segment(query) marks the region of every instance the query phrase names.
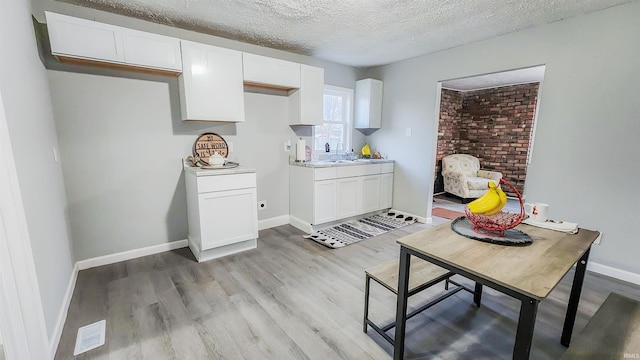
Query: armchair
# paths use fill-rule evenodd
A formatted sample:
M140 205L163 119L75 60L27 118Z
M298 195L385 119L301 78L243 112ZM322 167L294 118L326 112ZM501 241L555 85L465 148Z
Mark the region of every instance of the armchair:
M485 194L488 189L487 182L491 181L499 185L499 182L502 177L502 173L493 171L481 170L478 158L470 155L462 154L456 154L447 156L442 159L442 174L444 181L444 188L445 192L455 195L463 199L463 203L467 199L475 199Z

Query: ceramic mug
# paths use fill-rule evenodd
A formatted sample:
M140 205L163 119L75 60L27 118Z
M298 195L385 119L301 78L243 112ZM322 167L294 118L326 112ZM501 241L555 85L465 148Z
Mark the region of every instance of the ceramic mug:
M528 215L533 221L544 222L548 220L549 204L543 203L524 203L525 214ZM526 208L529 207L529 209Z

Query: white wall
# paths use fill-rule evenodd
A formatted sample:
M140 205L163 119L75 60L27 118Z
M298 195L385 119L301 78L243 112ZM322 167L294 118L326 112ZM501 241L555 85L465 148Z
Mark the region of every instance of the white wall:
M175 78L168 82L50 71L49 78L54 105L68 196L71 230L77 257L82 259L184 239L188 236L185 193L181 159L191 154L193 142L198 134L209 131L218 133L228 142L233 142L234 153L230 154L230 159L257 169L258 187L258 199L267 200L268 208L259 212L261 220L288 214L288 158L291 153L283 152L283 143L288 140L295 142L295 135L288 125L288 102L285 96L245 93L246 122L236 124L219 124L196 122L181 122L179 115L179 106L172 97L177 97Z
M583 227L604 232L602 244L593 248L591 260L605 265L640 274L640 263L636 260L640 247L634 225L639 197L636 190L640 181L640 100L640 73L638 69L640 54L640 2L633 3L472 44L370 70L367 75L378 76L385 82L383 120L383 129L369 137L370 143L384 147L397 162L394 192L394 207L421 216L430 216L434 165L434 146L436 123L436 90L438 81L542 64L546 64L546 74L542 86L535 144L527 179L527 200L551 203L551 218L577 222ZM414 136L405 137L405 129L411 127Z
M20 190L26 217L40 291L47 332L51 336L62 304L66 288L72 273L73 259L67 230L65 193L61 166L53 160L53 148L58 146L57 138L45 70L38 57L28 0L3 1L0 17L0 87L20 186Z

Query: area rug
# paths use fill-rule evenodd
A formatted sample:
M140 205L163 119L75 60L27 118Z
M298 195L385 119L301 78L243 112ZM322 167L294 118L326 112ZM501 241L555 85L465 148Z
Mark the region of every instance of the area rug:
M434 207L432 210L432 215L444 218L451 219L455 219L461 216L465 216L466 215L462 212L461 212L450 210L443 208Z
M365 218L351 221L319 230L303 237L319 243L330 248L340 248L387 232L416 222L415 217L390 212L375 215Z

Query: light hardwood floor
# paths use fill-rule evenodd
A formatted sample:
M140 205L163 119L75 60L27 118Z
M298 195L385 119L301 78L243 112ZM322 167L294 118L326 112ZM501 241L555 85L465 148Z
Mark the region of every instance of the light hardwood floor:
M423 229L429 225L415 224L334 251L302 238L303 233L288 225L261 231L257 249L198 264L187 248L106 266L80 271L56 359L71 359L78 327L106 318L107 334L104 346L80 355L78 359L386 359L392 358L392 347L371 329L368 334L362 333L364 269L397 257L399 248L394 239ZM475 308L470 294L461 292L407 322L406 359L511 359L520 303L485 287L482 308ZM558 359L566 349L559 343L566 304L573 274L569 274L539 307L531 359ZM574 333L580 331L612 290L640 299L640 287L587 273ZM372 282L370 316L378 325L394 319L395 295ZM439 285L410 298L411 307L442 290ZM437 224L446 220L434 219Z

